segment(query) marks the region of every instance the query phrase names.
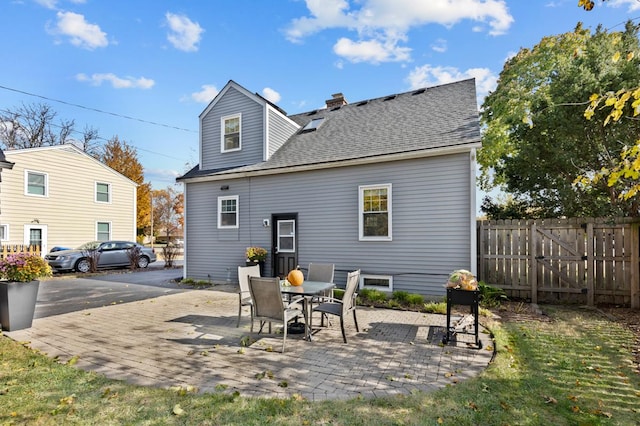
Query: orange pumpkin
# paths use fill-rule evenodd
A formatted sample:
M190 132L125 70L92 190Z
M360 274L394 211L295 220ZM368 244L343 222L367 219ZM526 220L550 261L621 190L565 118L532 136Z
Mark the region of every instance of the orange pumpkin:
M293 269L295 270L290 271L287 277L287 281L293 286L301 286L304 280L304 276L303 274L300 270L296 269Z

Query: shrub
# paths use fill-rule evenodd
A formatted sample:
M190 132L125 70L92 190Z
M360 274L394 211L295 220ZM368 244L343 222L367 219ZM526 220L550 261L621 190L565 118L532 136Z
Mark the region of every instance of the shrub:
M364 303L382 303L387 301L387 294L379 290L373 289L369 289L365 288L360 290L358 296L362 301Z
M407 303L408 298L410 294L406 291L394 291L392 295L392 299L398 302L403 303Z
M489 285L482 281L478 282L478 288L480 292L480 301L481 305L487 308L495 308L500 306L502 301L507 301L508 299L503 289L493 286Z

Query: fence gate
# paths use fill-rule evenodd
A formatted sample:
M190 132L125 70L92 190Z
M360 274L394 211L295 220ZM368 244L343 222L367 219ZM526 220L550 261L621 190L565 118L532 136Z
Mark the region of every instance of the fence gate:
M587 274L591 274L592 268L587 267L593 256L587 254L585 229L577 224L550 225L544 226L533 223L530 230L532 247L530 251L532 268L530 279L532 292L531 297L533 303L537 303L539 297L545 301L562 300L568 302L580 302L583 294L593 296L593 289L589 289Z
M528 299L535 303L539 301L594 304L599 303L610 303L628 305L634 308L640 308L640 220L627 218L574 218L568 219L478 221L478 275L481 280L505 289L509 297Z

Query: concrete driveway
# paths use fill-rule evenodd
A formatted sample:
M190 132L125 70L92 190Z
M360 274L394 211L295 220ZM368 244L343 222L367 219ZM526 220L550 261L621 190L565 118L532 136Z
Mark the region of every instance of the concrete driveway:
M65 362L76 356L76 367L135 384L167 388L171 386L194 386L202 392L239 392L242 396L290 398L297 395L310 400L317 400L389 396L436 389L476 376L487 367L493 356L493 342L486 332L481 333L482 349L473 347L474 335L460 335L446 346L441 343L446 323L446 316L394 310L358 307L360 331L356 331L351 318L345 320L348 343L343 343L338 320L318 331L311 342L302 339L302 335L288 335L285 353L281 353L282 335L275 333L251 334L248 311L244 312L240 327L236 328L238 300L234 285L219 285L206 290L187 289L170 282L177 270L108 274L87 278L58 278L43 282L33 326L29 329L3 333L18 341L28 341L31 347Z

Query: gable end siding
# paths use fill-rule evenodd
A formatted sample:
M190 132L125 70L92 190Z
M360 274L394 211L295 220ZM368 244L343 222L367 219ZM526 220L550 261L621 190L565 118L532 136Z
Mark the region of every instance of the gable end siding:
M249 98L234 88L230 88L225 94L207 114L201 118L201 169L205 170L250 164L261 162L264 143L264 107ZM232 115L242 113L241 134L242 150L226 153L221 153L221 117Z

